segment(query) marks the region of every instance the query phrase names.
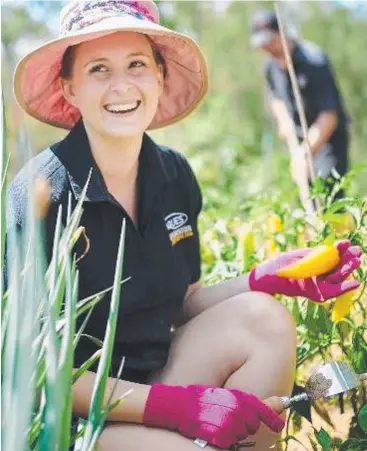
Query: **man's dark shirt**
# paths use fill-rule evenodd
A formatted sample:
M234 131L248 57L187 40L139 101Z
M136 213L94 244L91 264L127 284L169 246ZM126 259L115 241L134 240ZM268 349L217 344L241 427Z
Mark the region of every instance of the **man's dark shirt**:
M329 140L330 147L338 160L338 165L344 174L347 164L348 132L349 117L347 113L331 67L327 56L318 46L313 43L303 41L296 43L292 59L305 110L308 128L313 124L321 112L333 110L338 113L338 125ZM266 64L266 81L272 96L284 101L289 112L295 124L298 137L303 139L298 111L288 71L280 66L276 59L272 58Z

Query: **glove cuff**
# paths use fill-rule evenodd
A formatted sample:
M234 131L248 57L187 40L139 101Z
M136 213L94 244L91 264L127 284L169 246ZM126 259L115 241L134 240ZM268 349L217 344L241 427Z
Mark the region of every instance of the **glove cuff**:
M148 426L160 427L171 430L175 430L178 429L179 424L186 401L186 391L185 387L179 386L171 386L158 383L154 383L151 387L144 410L143 423Z
M267 279L266 275L263 276L258 279L256 277L256 267L250 271L248 280L250 289L251 291L255 291L265 293L272 295L278 294L277 293L277 291L274 286L274 280L264 280L264 278Z

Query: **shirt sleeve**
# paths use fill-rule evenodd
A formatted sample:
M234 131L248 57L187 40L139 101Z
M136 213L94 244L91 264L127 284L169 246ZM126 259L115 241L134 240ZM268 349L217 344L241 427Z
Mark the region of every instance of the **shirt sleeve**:
M193 236L187 242L187 258L190 269L190 285L200 280L201 276L201 267L200 240L198 222L199 216L201 212L203 204L202 192L194 172L185 158L184 160L188 179L186 184L189 188L190 204L190 225L192 229Z
M321 66L314 68L314 93L317 110L320 112L332 110L339 110L339 98L338 91L332 71L329 64L326 64Z

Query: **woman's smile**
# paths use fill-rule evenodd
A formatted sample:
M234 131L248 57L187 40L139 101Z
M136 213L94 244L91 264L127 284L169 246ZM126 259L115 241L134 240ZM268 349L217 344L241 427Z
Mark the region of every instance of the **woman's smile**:
M131 101L124 103L113 103L105 105L104 108L107 112L112 114L115 116L125 117L129 117L131 116L137 111L141 104L141 103L140 99L136 101Z

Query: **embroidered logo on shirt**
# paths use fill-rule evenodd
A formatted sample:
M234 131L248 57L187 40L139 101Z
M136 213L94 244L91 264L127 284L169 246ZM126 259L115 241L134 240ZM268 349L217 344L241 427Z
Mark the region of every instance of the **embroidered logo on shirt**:
M193 233L191 225L187 224L188 216L184 213L176 212L172 213L165 217L165 221L168 232L169 230L169 235L172 245L176 244L183 239L193 236Z

